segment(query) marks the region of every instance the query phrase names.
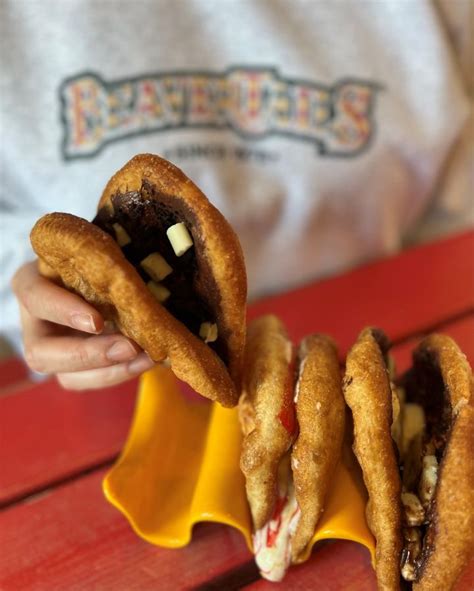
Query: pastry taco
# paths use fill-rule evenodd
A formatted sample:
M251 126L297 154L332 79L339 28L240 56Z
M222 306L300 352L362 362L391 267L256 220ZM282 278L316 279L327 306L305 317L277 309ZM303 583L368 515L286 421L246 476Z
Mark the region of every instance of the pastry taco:
M388 356L389 344L385 335L378 329L366 328L348 354L344 382L345 398L352 411L354 426L354 450L362 469L364 479L368 492L367 521L376 539L376 554L375 567L379 588L390 590L409 588L418 591L450 590L471 558L474 542L474 416L472 371L465 357L451 337L436 334L426 337L413 353L413 367L397 381Z
M239 403L240 419L244 436L240 466L246 478L246 488L254 526L253 540L255 557L262 576L273 581L281 580L290 564L300 562L300 557L311 540L323 509L327 491L341 452L344 430L344 404L341 386L341 378L336 347L328 337L317 335L308 336L295 351L281 322L273 316L265 316L256 320L249 326L245 362L244 392Z
M234 406L238 401L245 339L246 275L242 252L237 236L222 215L179 169L156 155L137 155L110 179L100 200L97 215L92 223L69 214L57 213L46 215L37 222L31 233L31 243L40 260L40 270L46 275L59 278L64 285L82 296L99 310L107 320L112 320L123 333L138 343L155 362L168 361L174 373L199 393L226 406Z

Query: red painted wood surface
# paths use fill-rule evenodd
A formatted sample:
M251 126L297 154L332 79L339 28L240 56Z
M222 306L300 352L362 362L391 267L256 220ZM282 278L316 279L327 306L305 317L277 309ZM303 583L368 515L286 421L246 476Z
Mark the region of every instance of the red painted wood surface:
M101 470L4 511L0 515L0 590L5 591L45 590L52 591L157 591L197 588L230 589L242 588L234 583L240 579L239 567L243 568L246 576L256 576L256 570L250 562L252 558L239 533L228 527L206 524L197 527L191 545L177 551L157 548L138 538L118 512L107 503L101 493L100 482L105 472ZM356 544L340 541L317 549L306 563L289 571L283 584L277 585L260 580L251 585L251 589L307 589L369 591L374 588L374 576L366 549ZM471 591L474 574L474 561L455 591ZM210 583L217 578L217 582L210 588Z
M249 563L251 557L240 535L229 528L213 525L198 527L190 545L182 550L167 550L154 547L139 539L131 530L124 517L108 504L102 496L100 482L104 471L96 471L91 475L50 490L29 502L16 505L0 514L0 573L0 590L35 589L32 581L40 581L43 589L88 589L113 590L156 589L180 589L199 586L212 579L218 578L217 588L233 588L231 582L240 577L238 568ZM368 590L373 589L374 578L365 549L355 544L337 542L315 552L307 563L290 571L283 585L276 587L288 589L306 589L310 588ZM465 347L471 340L474 315L444 327L444 332L455 337L474 361L474 351ZM457 591L468 591L474 575L474 563L472 563ZM397 360L411 347L411 343L393 348ZM250 587L274 588L262 580ZM83 396L68 393L64 396ZM251 572L255 578L255 568Z
M120 449L127 434L133 409L137 384L136 380L115 387L93 392L65 392L54 379L28 387L24 390L0 398L0 447L2 451L0 475L0 505L86 469L112 459Z
M230 528L208 524L196 528L192 544L181 550L169 550L155 547L138 538L120 514L104 500L100 484L104 474L102 470L61 487L56 488L29 502L14 506L0 514L0 590L5 591L92 591L162 591L182 589L200 585L225 571L230 570L252 559L240 534Z
M251 307L251 314L272 310L284 316L293 335L316 330L329 332L345 348L351 344L366 321L386 328L392 339L400 338L460 313L474 300L471 278L467 273L468 257L466 251L474 241L474 232L454 239L406 252L396 258L364 267L347 275L257 303ZM109 460L120 450L126 435L131 416L136 384L132 382L100 392L80 393L65 393L53 380L19 391L13 396L0 397L0 446L10 451L2 461L0 473L0 505ZM432 292L437 281L437 260L443 285L453 286L453 298L434 296ZM405 269L413 270L423 268L423 274L418 273L411 283L412 289L407 300L406 282L400 281ZM447 265L445 251L444 246L450 258L456 261L464 261L464 265ZM12 361L13 372L7 368L1 375L11 375L18 370L18 361ZM368 286L373 298L362 294ZM419 294L413 299L412 292Z
M449 335L456 341L466 355L472 367L474 367L474 313L447 324L440 326L437 332ZM393 352L398 372L401 373L408 369L412 363L411 356L414 349L424 336L420 335L410 339L394 348Z
M26 385L28 381L28 371L24 362L19 358L14 357L3 360L0 360L0 396L13 389L17 389L20 384Z
M396 341L429 328L436 323L453 317L474 307L474 231L450 239L415 248L400 255L362 267L346 274L255 303L249 310L250 318L269 312L274 313L284 320L293 339L297 340L311 332L325 332L336 336L343 354L355 340L362 327L369 325L381 325L392 340Z
M247 591L279 591L284 589L294 591L307 591L311 590L324 591L377 591L375 574L370 564L369 552L363 547L353 542L343 541L337 541L315 551L307 562L297 567L292 567L288 572L283 582L276 584L260 579L243 588ZM472 560L468 567L458 581L453 591L472 591L474 587L474 560Z
M79 474L109 460L119 451L129 425L136 385L130 384L104 391L79 394L64 392L54 383L35 386L0 398L0 435L1 439L0 500L7 501L77 474L78 479L50 490L46 494L15 505L0 513L0 590L51 589L143 590L196 588L214 579L218 589L235 588L236 577L243 584L256 575L250 556L237 532L218 526L199 526L189 547L179 550L164 550L148 545L133 534L124 518L103 499L100 486L101 470L84 477ZM413 335L466 311L474 305L474 260L466 254L474 250L474 232L460 237L409 252L390 260L365 267L344 276L254 304L250 311L250 317L270 311L282 315L295 339L313 330L330 332L346 350L365 323L376 324L386 329L392 339L408 339L393 350L401 371L407 365L410 351L417 339ZM374 579L364 550L353 544L339 542L321 549L304 565L290 572L285 589L370 589ZM443 327L443 331L455 337L474 362L472 334L474 316L466 316ZM473 588L474 562L465 576L463 591ZM332 572L342 577L342 586L337 584ZM331 566L326 569L326 552ZM262 580L253 586L267 586ZM354 572L350 581L345 575Z
M322 591L377 591L375 574L370 564L370 557L368 551L362 546L356 543L347 541L337 541L323 546L315 550L309 560L301 565L290 569L282 582L277 584L261 579L245 587L246 591L275 591L288 590L297 591L301 590L307 591L311 589Z

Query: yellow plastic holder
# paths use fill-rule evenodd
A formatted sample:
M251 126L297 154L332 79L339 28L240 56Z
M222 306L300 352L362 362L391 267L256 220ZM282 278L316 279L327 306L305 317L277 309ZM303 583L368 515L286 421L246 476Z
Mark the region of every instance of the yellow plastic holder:
M191 541L193 525L199 522L216 522L234 527L242 533L250 550L252 551L251 520L245 492L245 482L239 467L241 436L236 409L224 409L219 404L187 400L181 392L178 383L168 368L156 367L142 376L134 417L128 438L120 457L104 479L103 488L106 498L124 514L137 534L152 544L169 548L183 547ZM366 546L374 558L374 541L365 521L366 493L352 452L346 447L335 474L324 512L304 559L309 556L313 544L323 539L344 539L356 541Z

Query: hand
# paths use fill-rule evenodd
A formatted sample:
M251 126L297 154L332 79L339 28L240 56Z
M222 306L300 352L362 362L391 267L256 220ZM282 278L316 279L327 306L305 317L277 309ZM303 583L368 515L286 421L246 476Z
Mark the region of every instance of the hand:
M118 333L108 334L104 327L104 321L100 313L84 300L40 275L35 261L21 266L12 280L12 288L19 301L26 361L30 368L38 372L56 375L59 382L64 388L78 390L100 388L123 382L151 368L154 364L147 355L133 341Z

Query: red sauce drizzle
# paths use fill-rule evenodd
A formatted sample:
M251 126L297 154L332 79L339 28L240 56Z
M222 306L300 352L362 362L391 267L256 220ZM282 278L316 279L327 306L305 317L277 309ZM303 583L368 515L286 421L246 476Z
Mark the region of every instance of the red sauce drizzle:
M296 430L296 419L294 399L295 373L295 353L293 348L292 357L289 366L282 406L278 415L278 418L280 422L290 435L294 434Z
M287 496L283 497L279 497L276 502L275 507L270 521L277 521L276 525L274 530L269 524L267 532L266 545L268 547L272 547L275 545L277 537L281 527L281 515L284 507L287 501Z

